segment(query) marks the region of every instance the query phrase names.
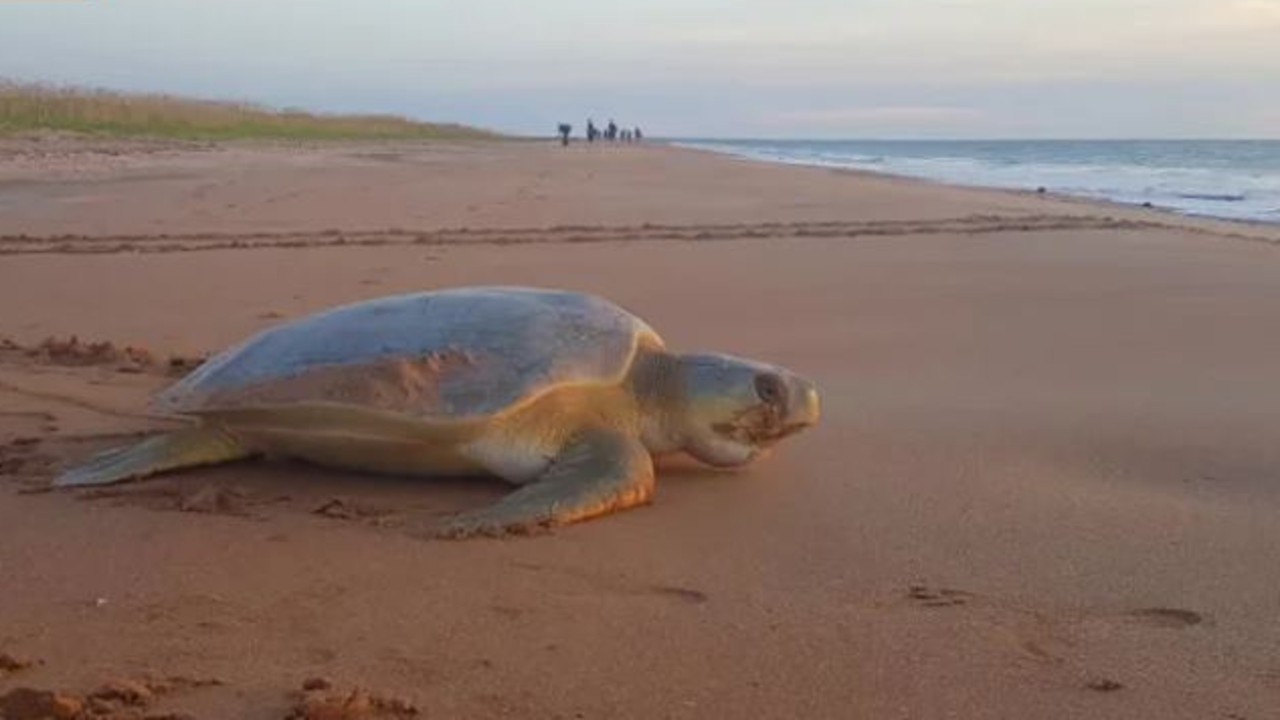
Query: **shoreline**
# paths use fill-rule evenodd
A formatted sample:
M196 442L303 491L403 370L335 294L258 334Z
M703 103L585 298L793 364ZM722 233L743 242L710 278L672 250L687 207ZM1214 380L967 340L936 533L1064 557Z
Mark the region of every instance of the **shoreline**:
M1051 200L1058 203L1120 214L1125 220L1152 221L1155 227L1170 229L1192 229L1225 238L1280 245L1280 221L1272 222L1257 220L1184 214L1171 208L1149 207L1114 200L1050 191L1042 193L1035 190L979 185L857 167L841 167L799 162L790 162L751 157L702 147L670 144L669 149L684 152L705 153L711 156L767 166L795 167L910 184L917 184L945 189L964 190L1007 195L1027 200ZM1244 231L1253 231L1261 234L1250 234Z
M880 176L919 181L953 187L958 187L1001 192L1025 193L1067 201L1079 201L1123 208L1129 210L1146 210L1174 215L1180 219L1235 223L1257 226L1267 229L1280 229L1280 218L1269 220L1254 218L1244 218L1187 211L1172 207L1128 201L1090 195L1051 190L1039 192L1035 186L1015 187L949 180L925 175L870 168L860 166L763 157L749 153L709 147L717 141L661 140L671 147L685 150L702 151L743 160L771 164L817 168L838 171L862 172ZM1118 140L1114 141L1095 141L1123 143L1128 141ZM1280 142L1269 140L1258 140L1253 142ZM956 141L935 141L943 144ZM1023 142L1019 141L991 141L996 142ZM754 141L734 141L739 142L758 142Z

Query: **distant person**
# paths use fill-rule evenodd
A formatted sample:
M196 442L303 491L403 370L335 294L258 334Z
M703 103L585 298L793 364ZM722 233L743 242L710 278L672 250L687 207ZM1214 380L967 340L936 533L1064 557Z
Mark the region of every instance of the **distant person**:
M615 122L610 118L605 134L606 139L613 141L617 139L618 128Z
M568 146L570 135L572 131L572 125L568 123L560 123L558 126L558 132L561 137L562 146Z
M599 135L599 129L594 124L593 120L589 118L587 124L586 136L589 143L593 143Z
M643 139L643 135L640 128L638 126L634 128L633 134L637 143Z

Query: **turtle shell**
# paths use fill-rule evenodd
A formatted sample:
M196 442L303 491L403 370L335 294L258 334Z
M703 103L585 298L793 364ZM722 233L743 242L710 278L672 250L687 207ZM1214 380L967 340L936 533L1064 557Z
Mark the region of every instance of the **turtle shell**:
M423 419L452 420L484 418L552 387L567 383L616 383L627 373L638 346L662 347L662 340L645 322L610 301L588 294L550 289L493 286L458 288L391 296L342 306L270 328L215 356L157 396L154 404L158 410L180 414L313 404L342 405L381 410Z

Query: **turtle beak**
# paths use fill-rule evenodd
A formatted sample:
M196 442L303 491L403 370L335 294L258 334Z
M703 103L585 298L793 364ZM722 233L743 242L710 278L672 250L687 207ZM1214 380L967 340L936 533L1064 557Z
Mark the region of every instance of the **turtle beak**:
M791 375L787 381L788 388L787 399L780 424L770 437L759 443L761 450L769 450L779 442L817 424L820 417L820 401L816 386L806 378Z
M790 381L789 401L785 423L785 434L790 435L817 424L820 418L820 401L817 389L813 382L806 378L795 376Z

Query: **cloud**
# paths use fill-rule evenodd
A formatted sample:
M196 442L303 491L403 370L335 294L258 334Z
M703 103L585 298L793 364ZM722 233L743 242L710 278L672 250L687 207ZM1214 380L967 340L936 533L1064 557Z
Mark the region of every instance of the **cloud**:
M1209 26L1221 29L1258 30L1273 30L1280 27L1280 0L1218 0L1204 9L1203 18Z
M753 80L798 85L830 84L850 75L902 83L1009 82L1116 78L1151 79L1242 72L1273 72L1280 68L1280 52L1276 52L1274 29L1280 25L1280 0L941 0L830 2L809 0L788 14L758 12L731 14L712 24L701 22L674 25L661 40L669 46L668 56L682 58L690 67L723 72L737 71Z
M1254 117L1253 127L1257 128L1258 132L1263 135L1269 135L1274 136L1278 128L1280 128L1280 105L1262 109L1257 112Z
M853 127L871 124L899 123L921 126L978 121L984 119L984 113L970 108L945 106L878 106L874 107L852 107L789 111L770 114L763 118L764 122L785 125L800 125L827 128Z
M874 135L951 135L975 131L988 123L987 113L968 107L932 105L879 105L808 109L760 113L754 117L754 125L761 131L844 137Z

